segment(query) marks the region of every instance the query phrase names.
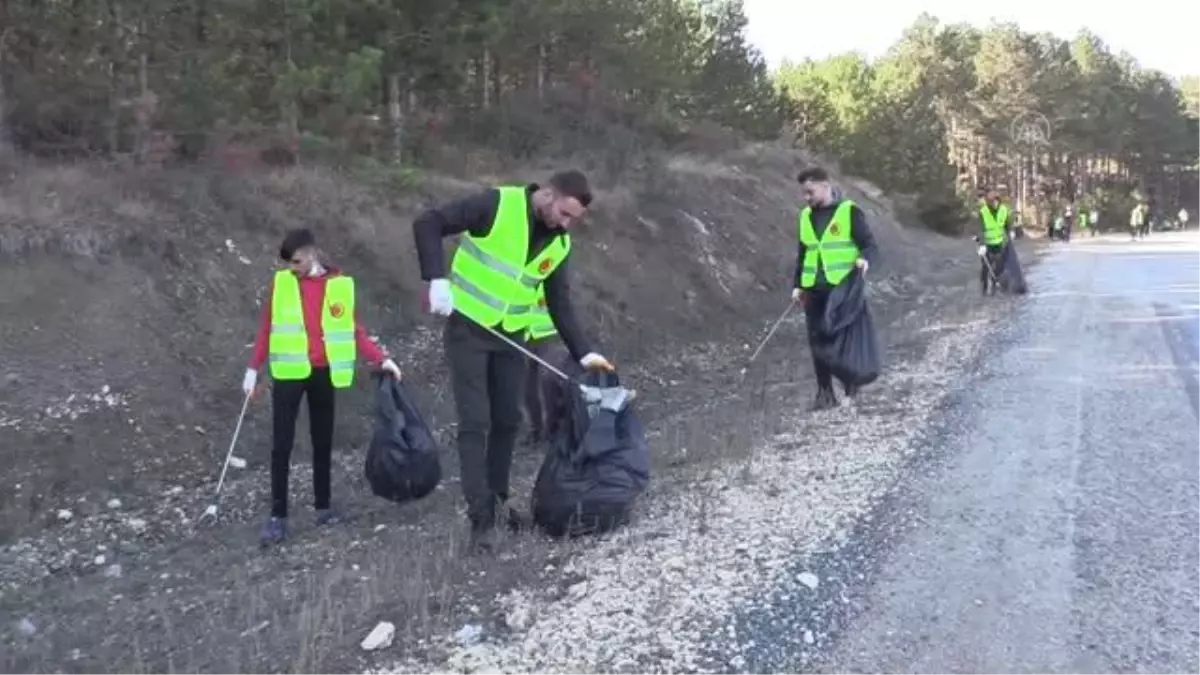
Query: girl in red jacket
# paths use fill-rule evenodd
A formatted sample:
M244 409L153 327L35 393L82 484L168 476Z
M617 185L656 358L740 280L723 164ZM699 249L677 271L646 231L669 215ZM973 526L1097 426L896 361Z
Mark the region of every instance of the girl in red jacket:
M286 537L288 476L290 460L301 399L307 395L311 434L313 482L317 525L342 523L347 519L331 508L331 466L335 411L335 388L331 375L322 326L328 281L343 275L340 271L321 262L314 236L307 228L287 232L280 248L280 256L297 279L307 343L307 354L311 372L305 379L276 379L272 388L273 444L271 459L271 514L261 534L260 543L265 546L278 543ZM272 306L276 291L274 278L263 308L255 346L243 383L244 392L249 396L255 392L259 370L270 358L270 338L273 320ZM370 337L355 315L354 338L358 354L399 380L402 371ZM340 303L335 302L329 307L334 316L338 316Z

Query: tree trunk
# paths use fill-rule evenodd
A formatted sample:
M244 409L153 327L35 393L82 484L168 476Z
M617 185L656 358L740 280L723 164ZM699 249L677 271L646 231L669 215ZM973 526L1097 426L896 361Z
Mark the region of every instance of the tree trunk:
M402 162L404 116L401 104L402 97L399 74L393 72L388 77L387 83L388 103L388 114L391 136L391 147L392 161L398 164Z
M491 50L486 45L483 49L479 65L478 73L480 88L480 100L482 109L489 110L493 102L491 97L492 93L492 89L491 78L493 74L492 57Z
M544 41L538 44L538 51L536 67L536 92L538 100L544 100L548 71L548 49Z
M122 101L120 82L122 67L122 57L124 49L121 22L121 9L116 0L108 0L107 6L110 25L110 52L108 61L106 66L109 80L109 115L106 125L106 141L108 152L113 155L119 151L120 129L120 121Z

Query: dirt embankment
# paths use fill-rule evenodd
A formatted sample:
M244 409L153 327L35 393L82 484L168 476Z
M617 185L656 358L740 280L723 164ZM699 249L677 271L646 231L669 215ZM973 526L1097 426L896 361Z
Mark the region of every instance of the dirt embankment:
M364 380L340 400L334 498L362 516L354 526L322 535L307 528L300 507L293 542L267 555L254 549L254 530L265 510L269 422L265 403L252 409L237 453L250 463L227 482L222 524L205 530L194 523L213 490L240 401L240 378L281 233L288 227L311 226L332 257L360 279L362 319L396 356L444 439L452 422L438 321L419 314L420 283L411 240L411 220L423 206L475 189L476 184L430 176L408 191L377 190L313 168L239 177L191 169L145 173L80 167L24 169L0 189L0 378L0 461L0 604L14 621L1 627L0 667L18 670L305 670L360 668L353 646L378 619L394 620L401 631L388 659L422 654L435 634L470 617L486 623L495 594L558 566L572 551L521 537L494 561L461 559L456 458L447 444L447 484L424 503L399 509L372 499L359 476L371 398ZM742 459L781 414L808 403L808 365L797 322L784 329L744 383L735 377L752 345L787 302L794 257L797 154L760 145L721 157L674 156L649 184L603 185L589 225L578 235L575 295L604 349L641 391L641 409L654 434L658 494L667 494L697 475ZM890 354L919 359L923 327L960 316L975 294L970 246L896 223L878 192L846 180L844 190L866 209L881 245L882 260L872 269L873 301ZM513 472L523 491L539 459L528 451ZM302 465L292 483L299 508L311 490ZM543 178L548 167L526 173L481 178L481 182ZM308 442L300 433L295 462L304 465Z

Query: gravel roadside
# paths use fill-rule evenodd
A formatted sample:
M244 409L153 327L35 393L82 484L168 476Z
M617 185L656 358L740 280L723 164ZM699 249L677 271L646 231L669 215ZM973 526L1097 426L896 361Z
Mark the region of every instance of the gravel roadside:
M757 602L779 602L768 596L785 576L795 576L803 593L819 593L821 577L797 569L797 562L843 547L854 527L890 492L908 456L918 449L921 432L964 368L968 368L989 324L983 312L998 312L1005 302L1000 300L965 324L925 329L936 334L920 362L892 364L881 381L867 390L856 405L814 415L798 412L747 461L725 465L692 482L686 493L675 491L647 504L634 526L590 545L559 568L546 568L544 584L516 588L496 600L504 610L503 626L495 631L465 629L443 638L444 658L434 663L402 662L387 672L672 672L753 670L742 649L755 654L755 640L737 636L749 626L729 618ZM791 630L800 651L819 649L824 630L816 623Z

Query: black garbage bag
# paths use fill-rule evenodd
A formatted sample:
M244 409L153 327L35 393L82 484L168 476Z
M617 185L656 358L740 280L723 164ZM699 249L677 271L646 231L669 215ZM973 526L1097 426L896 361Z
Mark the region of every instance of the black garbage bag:
M378 385L375 428L365 461L365 475L375 495L399 503L420 499L434 490L442 479L438 447L431 432L402 384L390 376L382 376Z
M1014 245L1010 242L1004 247L1000 264L1000 269L995 271L997 287L1003 291L1010 294L1020 295L1028 293L1028 287Z
M633 504L649 484L651 459L644 428L631 404L632 392L621 386L616 375L589 373L561 385L567 390L556 413L562 417L535 482L531 501L534 522L544 531L554 537L572 537L609 531L627 522Z
M812 346L814 357L829 368L832 374L846 386L862 386L870 383L878 378L882 366L881 352L866 296L866 282L857 268L849 277L831 291L819 325L816 329L818 335Z

